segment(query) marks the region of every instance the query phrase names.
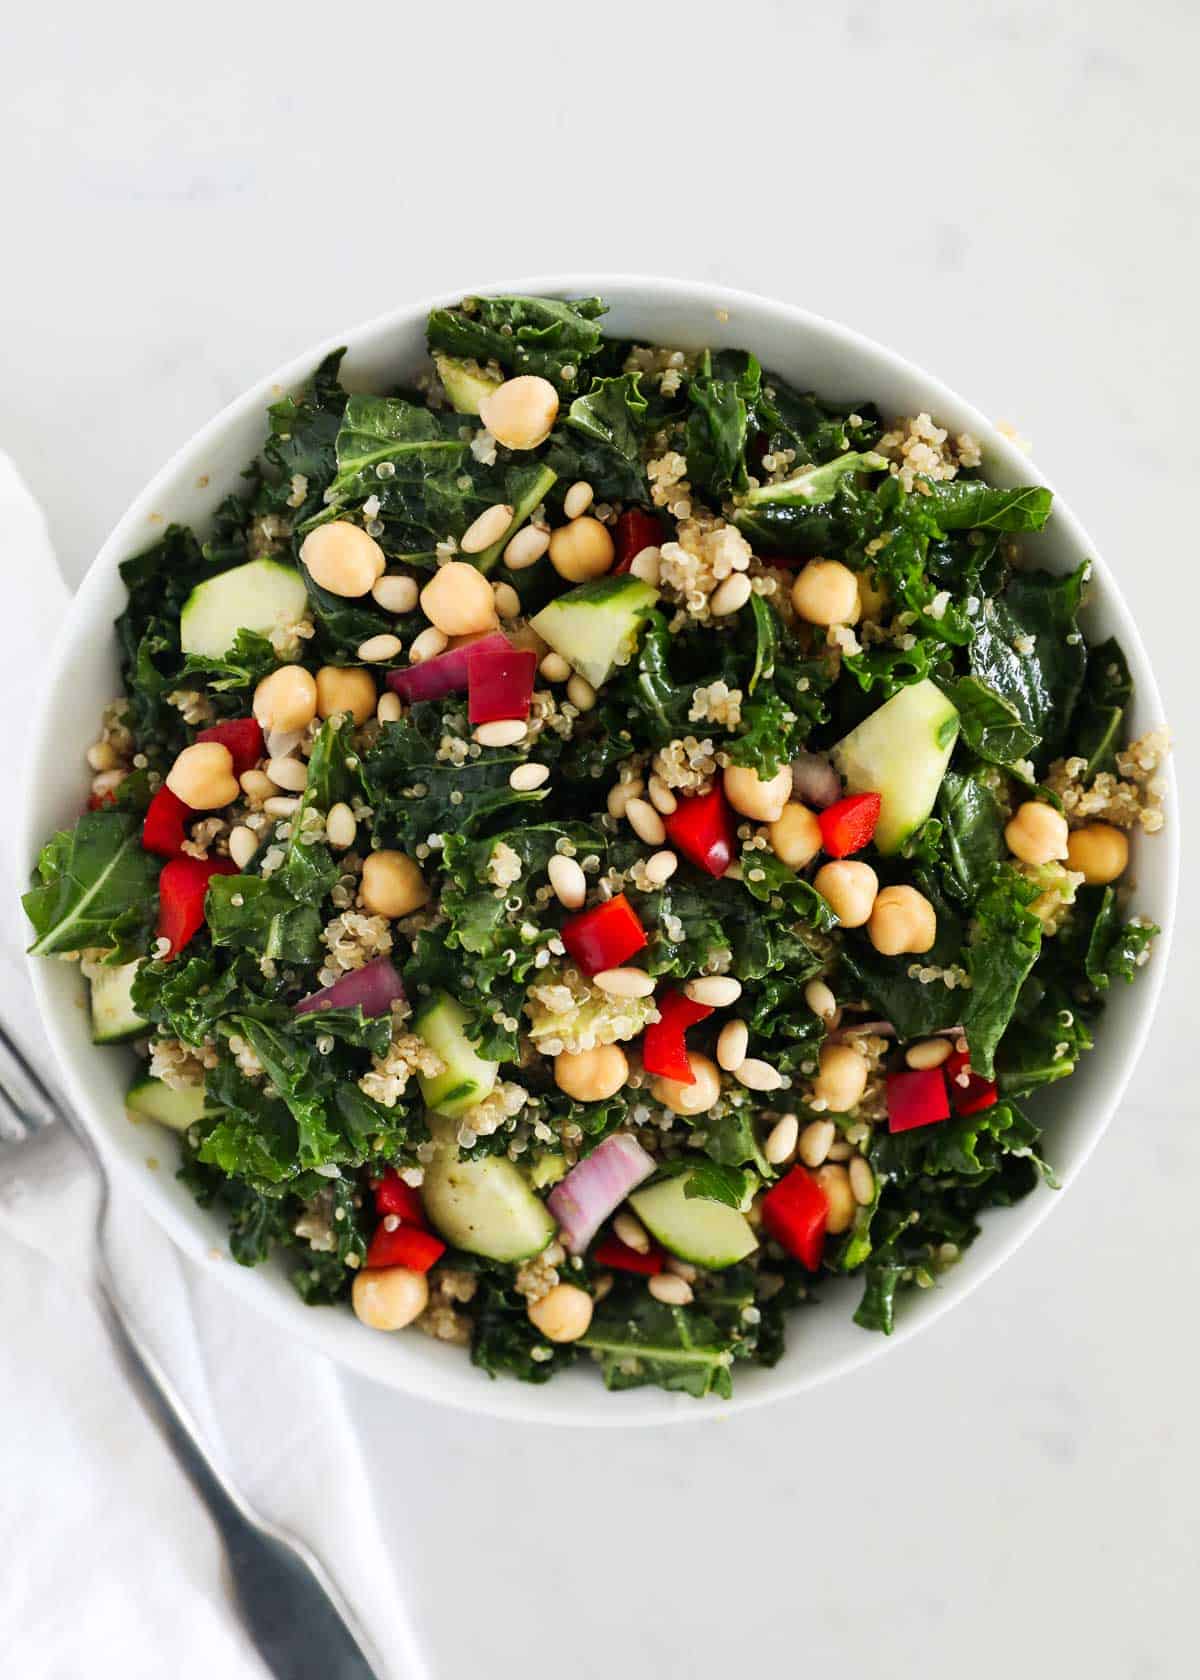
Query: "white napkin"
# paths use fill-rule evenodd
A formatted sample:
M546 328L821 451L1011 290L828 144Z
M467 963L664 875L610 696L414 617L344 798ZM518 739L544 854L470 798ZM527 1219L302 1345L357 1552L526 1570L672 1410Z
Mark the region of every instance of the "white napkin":
M56 1127L28 1144L0 1147L0 1536L4 1536L0 1588L4 1672L25 1680L57 1680L77 1672L135 1680L261 1680L267 1671L240 1628L223 1579L223 1557L210 1520L129 1386L83 1287L93 1230L94 1180L81 1148ZM308 1541L354 1606L382 1664L381 1680L423 1680L427 1674L389 1558L338 1371L308 1349L299 1346L185 1259L127 1193L117 1192L110 1229L120 1233L113 1264L123 1302L152 1344L239 1487L255 1508ZM9 460L0 453L0 569L25 619L0 663L3 716L18 718L37 679L38 656L60 619L67 598L43 518ZM16 896L23 889L26 860L7 857L1 874L0 967L5 1025L49 1065L20 952L28 940Z

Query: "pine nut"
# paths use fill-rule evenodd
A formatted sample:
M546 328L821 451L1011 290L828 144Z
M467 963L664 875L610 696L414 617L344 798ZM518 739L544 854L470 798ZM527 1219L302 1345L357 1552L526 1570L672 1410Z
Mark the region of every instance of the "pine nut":
M519 766L512 771L509 778L509 784L515 791L532 791L544 784L550 777L550 769L542 764L528 763Z
M910 1045L905 1053L905 1060L908 1067L915 1070L928 1070L940 1067L951 1055L951 1044L947 1038L931 1038Z
M675 812L679 804L674 794L659 775L650 776L648 787L650 801L659 812L665 815Z
M540 674L550 683L566 683L572 675L572 668L565 658L556 652L550 651L542 660L539 667Z
M421 663L444 652L448 645L449 637L435 626L431 625L416 636L409 648L409 664Z
M730 976L708 976L689 981L684 988L686 996L694 1002L714 1008L730 1007L742 994L742 984Z
M746 1058L734 1071L734 1076L746 1088L757 1091L768 1092L779 1089L784 1083L782 1075L771 1065L757 1058Z
M574 910L582 906L586 898L587 882L582 868L574 859L556 854L550 858L547 868L548 877L556 895L565 908Z
M279 818L290 816L299 808L300 800L293 796L274 796L265 800L263 807L268 816Z
M817 1120L809 1123L800 1134L798 1148L801 1161L810 1168L816 1168L824 1162L835 1139L836 1129L833 1122L825 1120Z
M619 967L595 973L592 977L592 983L607 994L618 997L639 998L651 995L654 990L654 979L642 970L631 967Z
M836 999L831 989L822 979L812 979L806 986L804 992L805 1001L810 1010L827 1023L837 1011Z
M648 1292L657 1300L664 1304L681 1307L690 1304L694 1298L693 1290L685 1279L675 1274L666 1271L648 1279Z
M568 680L566 690L568 700L582 713L595 707L596 692L592 685L578 673L573 673Z
M115 790L127 776L128 772L122 768L115 768L103 772L95 776L92 781L92 792L99 797Z
M403 713L403 709L400 697L397 693L387 690L379 699L376 710L376 715L379 722L386 723L399 721Z
M648 1254L651 1246L649 1235L636 1217L630 1212L623 1210L617 1213L613 1221L613 1230L618 1239L629 1248L640 1254Z
M629 569L630 573L653 586L659 583L661 554L658 546L648 546L640 551L631 561Z
M574 519L584 514L591 505L594 497L593 487L587 481L578 481L569 488L564 498L563 511L568 519Z
M308 775L307 766L303 760L293 757L270 759L266 767L266 772L270 779L281 789L295 793L303 791L307 783Z
M663 845L666 838L666 831L661 817L651 804L639 797L633 797L627 801L624 814L637 835L645 844L658 847Z
M249 828L243 825L236 825L230 831L228 839L229 855L240 871L245 869L254 856L258 846L257 838Z
M460 540L460 548L463 553L474 554L484 551L502 538L512 522L514 509L506 504L497 504L483 511L469 527Z
M367 639L357 648L357 657L367 663L378 663L393 659L402 652L403 644L399 638L390 633L375 636Z
M796 1150L799 1134L799 1124L797 1116L793 1114L788 1114L781 1117L769 1134L764 1145L763 1152L766 1159L771 1165L778 1165L789 1159Z
M667 1256L665 1262L666 1271L682 1279L689 1284L693 1284L698 1276L698 1268L693 1264L674 1256Z
M384 576L376 582L371 591L373 599L384 610L398 615L408 613L416 608L419 592L416 580L405 576Z
M117 767L117 756L111 744L105 741L98 741L87 750L86 759L89 766L94 772L104 772Z
M524 739L527 732L526 720L521 719L503 719L479 725L473 732L473 738L480 746L501 748L515 745Z
M511 571L525 569L535 564L548 550L550 538L549 530L534 526L527 526L518 532L507 545L504 551L504 562Z
M848 1170L850 1187L856 1201L861 1205L869 1205L874 1197L875 1184L873 1172L867 1160L861 1155L856 1155L849 1161Z
M827 1219L826 1230L829 1235L837 1235L849 1229L854 1222L855 1201L845 1167L826 1165L817 1172L817 1181L825 1195L827 1203Z
M347 850L353 845L357 832L357 823L349 806L340 801L331 807L326 818L326 835L329 845L337 850Z
M628 781L617 783L609 792L606 802L608 814L618 821L624 818L629 801L644 792L644 782L636 777Z
M728 616L738 611L749 601L752 591L751 580L743 573L734 573L725 579L712 594L709 601L710 612L714 617Z
M854 1153L852 1146L846 1141L839 1139L830 1146L826 1158L831 1161L840 1163L849 1161Z
M304 737L304 729L283 729L271 728L266 732L265 743L266 757L270 759L287 757L297 749Z
M654 853L644 864L644 878L653 886L661 886L672 877L678 866L678 859L676 854L668 849Z
M748 1047L749 1033L747 1025L743 1020L736 1018L727 1022L720 1032L716 1047L716 1058L720 1067L726 1071L735 1072L745 1059Z
M261 803L267 798L271 797L277 790L275 785L263 770L252 769L243 773L239 780L239 784L243 792L249 799Z
M493 594L497 613L501 619L512 619L520 615L521 609L520 598L513 586L502 581L493 584Z

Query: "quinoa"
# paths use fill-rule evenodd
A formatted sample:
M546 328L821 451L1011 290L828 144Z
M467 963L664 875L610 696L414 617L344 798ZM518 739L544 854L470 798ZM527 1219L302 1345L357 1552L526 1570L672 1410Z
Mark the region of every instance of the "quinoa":
M1094 821L1102 821L1125 830L1140 826L1148 835L1159 831L1164 824L1163 802L1168 784L1163 770L1170 742L1164 729L1149 731L1116 754L1117 775L1102 770L1087 782L1087 761L1079 756L1057 760L1051 765L1044 784L1059 798L1071 827Z
M920 479L938 482L953 480L961 468L974 468L981 464L982 457L979 442L970 434L965 432L952 439L947 429L937 426L928 413L923 412L913 417L898 420L893 427L881 437L876 447L877 451L889 459L891 474L899 478L905 490L921 489Z
M391 928L386 918L356 910L345 910L330 920L322 930L322 939L329 952L317 977L323 986L331 985L341 975L361 968L377 957L389 954L393 947Z

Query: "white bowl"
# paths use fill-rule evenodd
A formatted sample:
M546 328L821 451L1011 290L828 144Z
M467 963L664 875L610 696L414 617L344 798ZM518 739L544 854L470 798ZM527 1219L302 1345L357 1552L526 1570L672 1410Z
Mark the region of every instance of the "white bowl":
M543 1388L485 1376L461 1350L418 1335L385 1336L365 1330L347 1310L303 1305L279 1264L244 1270L228 1257L224 1219L199 1207L173 1176L173 1138L132 1125L122 1111L130 1058L91 1045L74 966L42 959L31 963L35 990L66 1089L110 1165L186 1252L243 1298L337 1361L396 1389L473 1411L543 1423L610 1424L697 1421L798 1393L883 1354L965 1299L1056 1207L1062 1194L1040 1188L1014 1207L985 1215L982 1235L936 1289L906 1295L892 1338L861 1330L850 1321L858 1284L827 1285L775 1370L738 1367L733 1400L703 1402L649 1388L609 1395L588 1360ZM113 620L124 605L118 563L154 542L166 519L201 526L263 442L265 408L283 392L301 387L326 351L347 344L343 375L353 389L381 389L411 374L424 356L423 326L430 306L456 301L458 295L413 303L313 348L252 387L202 430L151 480L105 542L73 602L53 654L35 722L29 787L21 809L22 843L31 862L50 831L73 820L87 786L83 753L94 738L102 705L119 692ZM874 400L888 417L926 411L955 431L970 430L983 442L985 475L998 485L1047 481L987 420L931 376L860 335L788 305L697 283L616 276L559 276L478 290L603 297L611 304L606 330L676 347L743 346L796 385L834 398ZM1179 855L1177 812L1172 786L1170 823L1152 842L1135 841L1136 907L1167 930L1139 983L1115 989L1095 1047L1074 1076L1029 1104L1049 1125L1045 1149L1065 1188L1073 1182L1121 1099L1157 1004L1173 918ZM1095 559L1095 584L1085 620L1090 641L1118 634L1136 683L1131 722L1135 734L1164 721L1150 662L1113 578L1072 513L1057 498L1047 529L1027 545L1041 563L1058 572Z

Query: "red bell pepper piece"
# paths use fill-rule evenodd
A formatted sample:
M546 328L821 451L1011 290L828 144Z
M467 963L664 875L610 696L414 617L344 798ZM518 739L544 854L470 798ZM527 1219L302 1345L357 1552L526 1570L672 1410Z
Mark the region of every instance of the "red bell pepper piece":
M431 1232L403 1224L390 1231L381 1223L373 1233L367 1252L365 1263L367 1269L398 1266L422 1273L427 1272L446 1251L446 1244Z
M91 812L99 811L107 807L116 807L116 798L114 790L109 790L101 794L91 793L86 802L86 809Z
M186 825L196 817L196 812L164 785L155 793L147 809L143 824L142 845L144 850L169 859L181 856L186 833Z
M209 883L213 876L239 873L232 860L221 858L199 859L182 855L165 863L159 878L159 907L156 933L170 942L165 961L178 955L204 922L204 905Z
M903 1071L887 1074L887 1107L889 1132L896 1133L946 1120L950 1111L946 1083L941 1067L931 1069Z
M708 793L679 800L676 809L663 819L668 835L676 849L698 867L714 877L723 876L733 859L735 836L732 811L719 785L715 785Z
M995 1104L998 1099L997 1083L971 1072L968 1052L954 1051L943 1065L951 1102L957 1115L964 1116L978 1112Z
M881 796L876 793L864 793L847 796L818 813L823 849L833 858L842 858L860 850L871 840L878 822L881 806Z
M656 517L640 509L631 508L621 514L616 523L614 537L615 559L613 572L618 574L628 572L632 561L644 548L659 545L663 539L662 527Z
M695 1083L695 1078L688 1060L685 1036L686 1028L712 1015L714 1007L694 1002L681 991L669 990L655 998L655 1004L661 1019L646 1026L642 1043L643 1066L647 1072L685 1084Z
M641 922L625 894L620 893L608 901L568 918L562 926L561 937L570 956L587 976L621 965L631 956L646 945L647 937Z
M403 1223L423 1227L427 1224L422 1203L418 1191L406 1183L393 1168L388 1167L383 1176L372 1180L375 1208L381 1218L387 1215L396 1215Z
M828 1202L820 1183L802 1166L796 1165L765 1194L762 1203L762 1221L767 1233L809 1271L817 1271L821 1262L828 1215Z
M595 1265L646 1276L659 1275L664 1270L665 1258L662 1251L652 1246L648 1253L643 1254L629 1247L614 1235L610 1233L602 1237L592 1251L591 1257Z
M469 721L473 724L502 720L527 718L530 711L538 655L532 649L516 649L506 642L502 645L494 638L486 637L467 649L468 697Z
M196 742L216 742L227 747L233 760L233 772L237 778L256 766L264 751L263 732L257 720L252 717L224 721L198 732Z

